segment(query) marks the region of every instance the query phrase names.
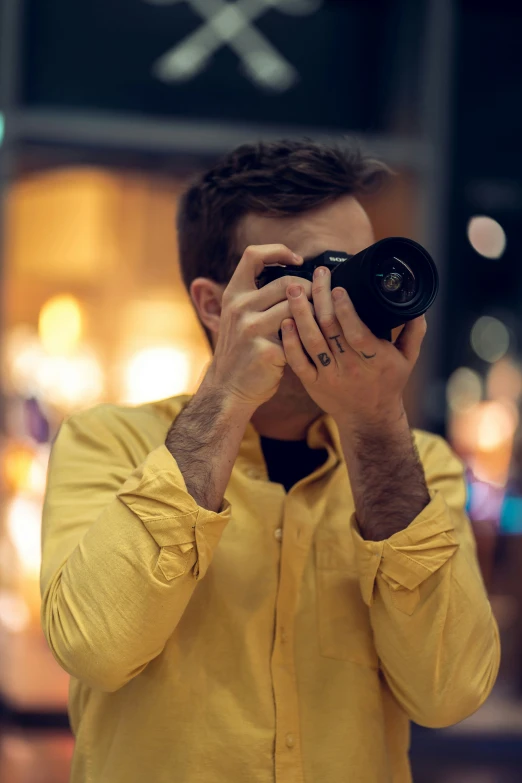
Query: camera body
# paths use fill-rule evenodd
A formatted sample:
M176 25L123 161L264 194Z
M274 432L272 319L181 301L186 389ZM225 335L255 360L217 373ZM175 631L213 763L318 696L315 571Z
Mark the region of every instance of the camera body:
M303 264L299 266L267 266L258 278L257 283L258 288L262 287L273 280L289 275L312 281L315 269L321 266L327 267L331 273L341 264L353 258L353 255L348 254L341 251L325 251L314 258L305 260Z
M436 267L429 253L419 244L410 239L399 237L391 237L379 241L359 253L352 255L339 251L326 251L311 259L307 259L300 267L288 266L267 266L256 281L259 288L276 279L290 275L312 281L315 268L325 266L331 271L331 288L343 287L348 293L359 316L375 335L383 339L391 340L391 330L425 313L433 303L438 292L439 280Z

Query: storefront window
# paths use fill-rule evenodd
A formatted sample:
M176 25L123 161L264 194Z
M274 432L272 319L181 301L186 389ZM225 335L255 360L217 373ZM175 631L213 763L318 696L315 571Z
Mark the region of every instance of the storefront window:
M193 392L209 358L209 350L183 286L178 267L174 225L176 199L181 186L179 182L139 172L121 172L92 167L59 168L21 177L10 190L7 207L4 346L3 365L5 435L2 451L4 525L0 546L0 636L4 653L0 685L5 699L23 711L66 711L67 679L48 651L40 629L39 571L40 567L40 524L47 466L52 441L64 417L98 403L142 404L161 398Z

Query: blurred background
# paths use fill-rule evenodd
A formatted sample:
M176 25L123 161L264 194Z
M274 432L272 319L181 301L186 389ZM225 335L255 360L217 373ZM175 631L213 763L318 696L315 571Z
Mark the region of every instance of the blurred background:
M398 173L387 190L367 203L378 237L404 234L426 244L439 266L443 289L431 313L424 353L409 390L408 407L412 424L445 435L468 466L469 507L483 573L502 633L503 667L492 698L475 716L450 730L432 731L414 727L412 753L415 783L509 783L522 780L522 261L522 4L504 0L86 0L0 0L0 244L1 248L0 543L0 783L66 783L72 746L66 717L67 681L47 650L39 625L40 516L50 444L64 416L102 401L138 403L194 390L209 358L206 345L180 281L174 224L175 203L189 176L244 140L285 136L335 140L354 135Z

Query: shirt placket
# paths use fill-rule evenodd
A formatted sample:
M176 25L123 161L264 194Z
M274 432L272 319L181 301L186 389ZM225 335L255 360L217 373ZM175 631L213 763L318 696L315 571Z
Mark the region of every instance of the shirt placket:
M307 484L322 478L338 464L338 458L334 449L326 442L319 423L316 423L310 444L314 448L327 448L328 454L326 462L311 475L298 482L285 497L282 518L282 526L275 529L273 533L281 548L280 559L279 580L276 603L274 643L271 660L271 670L276 722L274 767L275 783L304 783L298 695L294 650L295 646L295 621L303 577L315 526L324 511L325 501L318 503L312 520L305 494ZM242 445L241 460L248 478L268 483L268 477L259 441L251 426ZM277 485L271 485L274 491L277 486L277 496L283 489ZM263 503L266 512L266 484Z
M275 783L304 783L302 761L298 695L295 666L294 647L295 620L303 574L311 539L311 526L304 523L309 513L300 495L291 493L285 499L283 530L281 544L280 576L276 608L276 625L271 667L276 716L275 759Z

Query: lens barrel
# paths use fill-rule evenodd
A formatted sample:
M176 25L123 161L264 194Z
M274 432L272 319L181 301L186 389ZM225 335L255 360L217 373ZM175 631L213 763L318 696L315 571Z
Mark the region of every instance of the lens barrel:
M391 330L396 327L425 313L432 305L438 292L439 282L437 269L429 253L418 243L408 238L390 237L381 240L355 255L351 256L341 251L326 251L312 259L307 259L301 267L267 266L257 280L257 286L261 287L278 278L289 275L312 281L315 268L319 266L328 266L332 276L331 287L342 287L346 289L361 320L380 338L391 340Z
M389 340L392 329L425 313L433 303L438 291L439 281L436 267L429 253L419 244L410 239L398 237L392 237L381 240L343 262L331 267L332 279L332 288L339 286L347 290L360 319L378 336Z

